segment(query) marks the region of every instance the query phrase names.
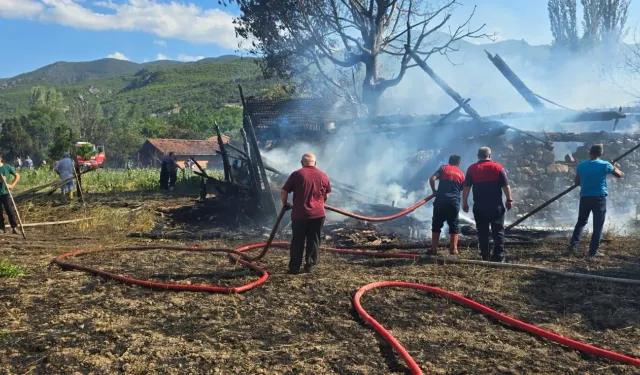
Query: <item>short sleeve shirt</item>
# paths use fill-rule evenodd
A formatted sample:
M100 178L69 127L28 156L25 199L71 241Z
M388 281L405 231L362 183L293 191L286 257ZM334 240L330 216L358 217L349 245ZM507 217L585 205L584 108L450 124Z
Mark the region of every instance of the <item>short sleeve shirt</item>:
M291 174L281 189L293 195L293 203L292 220L303 220L308 219L321 218L326 216L324 205L326 199L331 190L331 185L328 177L325 173L313 166L305 166Z
M437 170L434 174L439 180L439 183L434 204L446 203L454 205L459 207L461 198L461 193L464 181L464 174L458 167L450 165L444 165Z
M15 168L7 164L3 164L0 168L0 175L4 177L9 184L12 179L11 176L15 176L16 172ZM9 193L6 183L2 181L0 181L1 184L0 189L0 195L5 195Z
M474 209L484 210L487 209L494 209L503 205L502 200L502 188L509 184L505 169L498 163L488 160L484 160L469 166L465 179L464 186L473 188L473 193Z
M603 197L608 195L606 176L613 173L615 169L611 163L600 159L588 160L580 163L577 168L577 174L580 178L581 194L582 197Z

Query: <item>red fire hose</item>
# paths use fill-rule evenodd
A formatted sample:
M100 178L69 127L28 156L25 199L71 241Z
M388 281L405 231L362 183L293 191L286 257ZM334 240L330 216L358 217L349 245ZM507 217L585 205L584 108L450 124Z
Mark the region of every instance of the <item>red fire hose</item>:
M327 205L325 205L325 209L353 218L366 221L373 222L380 222L389 221L400 217L408 214L414 211L435 197L435 193L419 201L410 207L392 215L381 217L368 217L345 211L341 209Z
M240 247L234 250L230 249L169 246L139 246L72 252L60 255L53 261L64 270L72 269L79 270L114 279L126 283L155 288L163 289L220 293L241 293L257 287L265 283L269 275L265 269L249 261L262 258L272 246L288 247L289 242L272 242L280 222L288 207L283 207L267 242ZM234 260L242 265L260 273L260 277L256 280L241 286L227 287L199 284L190 285L156 282L138 279L86 266L65 262L64 259L76 256L109 251L148 250L154 249L189 251L206 251L227 253ZM361 296L368 290L384 287L402 287L422 290L444 296L519 329L550 340L573 349L623 363L640 367L640 359L627 356L566 338L500 313L486 306L454 293L428 285L394 281L383 281L369 284L359 289L354 297L354 305L360 317L387 341L403 359L413 374L423 374L417 364L402 345L381 325L366 312L360 302ZM386 258L402 258L415 259L421 257L421 253L395 253L379 252L353 249L322 248L322 250L335 253ZM361 220L374 221L386 221L408 214L429 201L434 196L429 196L405 210L391 216L374 218L354 214L326 205L327 209ZM249 257L242 253L255 248L264 248L257 257Z
M360 288L354 296L354 306L360 317L388 342L402 358L414 375L424 374L415 361L402 345L378 322L368 314L362 306L360 300L363 294L371 289L389 287L408 288L421 290L440 295L464 305L516 328L583 352L615 361L640 367L640 359L627 356L618 353L593 346L558 335L496 311L486 306L457 294L435 287L422 284L394 281L382 281L368 284Z

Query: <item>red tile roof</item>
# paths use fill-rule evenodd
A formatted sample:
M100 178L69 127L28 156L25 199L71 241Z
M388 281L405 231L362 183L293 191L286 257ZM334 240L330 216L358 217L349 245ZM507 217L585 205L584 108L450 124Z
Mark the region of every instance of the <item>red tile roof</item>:
M172 151L177 155L215 155L219 148L217 137L212 137L205 140L164 139L147 139L147 142L154 146L159 151L165 155ZM228 137L223 136L223 142L228 143L229 139Z

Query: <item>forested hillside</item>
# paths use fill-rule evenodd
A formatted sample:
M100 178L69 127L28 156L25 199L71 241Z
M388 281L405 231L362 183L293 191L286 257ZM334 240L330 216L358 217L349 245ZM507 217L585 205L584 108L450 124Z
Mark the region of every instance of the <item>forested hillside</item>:
M110 165L122 165L147 137L186 138L205 138L214 134L213 123L217 122L225 133L233 135L242 123L238 84L242 85L247 95L263 95L279 83L264 79L254 59L242 59L232 56L224 56L190 63L167 61L141 64L111 59L80 63L56 63L13 78L0 80L0 122L4 122L0 135L1 147L9 158L29 155L38 161L58 158L60 151L73 141L87 141L106 146Z

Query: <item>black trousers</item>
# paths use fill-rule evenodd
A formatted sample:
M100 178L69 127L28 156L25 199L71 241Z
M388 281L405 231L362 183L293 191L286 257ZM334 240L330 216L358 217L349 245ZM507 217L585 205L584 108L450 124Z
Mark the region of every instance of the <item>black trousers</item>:
M309 270L318 264L318 253L321 240L322 229L325 219L325 217L320 218L301 220L292 220L292 237L290 251L289 271L293 273L298 273L302 263L304 253L305 265L305 269ZM305 241L306 243L306 253L305 250Z
M454 204L446 202L435 202L434 204L432 222L432 232L439 234L445 222L447 222L449 229L449 234L455 234L459 233L459 205Z
M5 229L5 221L4 219L3 210L7 212L7 216L9 220L10 224L12 228L17 228L17 223L15 213L9 194L2 194L0 197L0 229Z
M171 187L175 188L176 183L177 179L177 170L173 170L169 172L169 187Z
M168 190L169 188L169 171L165 168L161 168L160 177L160 186L161 190Z
M482 260L501 260L505 258L504 249L504 236L505 232L504 225L505 208L501 206L496 208L486 209L474 209L473 212L477 230ZM489 241L489 229L491 229L491 233L494 241L494 247L493 256L490 258Z

